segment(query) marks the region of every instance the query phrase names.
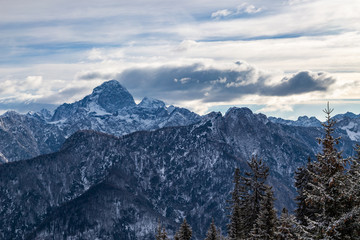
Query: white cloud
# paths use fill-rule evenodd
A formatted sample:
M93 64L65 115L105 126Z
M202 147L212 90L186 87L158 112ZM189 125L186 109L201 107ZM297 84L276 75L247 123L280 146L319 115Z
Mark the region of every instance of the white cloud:
M215 12L214 11L211 15L212 18L220 18L228 16L232 14L233 12L227 9L222 9L224 10L219 10Z
M262 11L262 8L255 7L254 5L246 3L242 3L242 4L231 10L227 9L218 10L212 13L211 16L213 18L218 19L225 18L229 16L235 16L245 14L243 13L249 14L253 14L258 13Z
M180 81L183 85L184 84L190 81L192 79L188 77L184 77L186 78L181 78Z
M198 47L198 43L196 41L192 40L183 40L179 45L174 48L175 51L179 51L180 52L190 50L196 47L197 45Z
M43 81L43 77L41 76L28 76L26 79L24 84L23 87L27 89L31 89L32 90L37 89L42 85Z
M257 13L262 11L262 8L258 8L251 4L245 3L242 4L237 7L237 9L236 14L240 14L245 13L252 14Z

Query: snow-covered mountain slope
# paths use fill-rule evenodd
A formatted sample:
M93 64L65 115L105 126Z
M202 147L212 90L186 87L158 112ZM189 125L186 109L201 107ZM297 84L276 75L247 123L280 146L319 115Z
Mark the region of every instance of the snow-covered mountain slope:
M286 120L281 118L269 117L269 120L275 123L283 124L291 126L311 127L320 127L322 126L320 121L316 118L314 117L300 116L296 121L290 120Z
M107 133L118 136L141 130L152 130L167 126L172 126L187 125L195 122L200 121L200 116L188 110L171 106L167 108L164 102L159 100L145 97L137 106L129 92L116 80L109 80L93 90L92 94L77 102L70 104L64 104L56 109L50 123L54 124L60 128L64 132L67 137L79 130L90 129Z
M335 115L332 119L336 121L335 130L338 134L344 138L348 138L354 141L360 142L360 116L350 112L346 112L348 113ZM295 121L289 120L285 120L281 118L269 117L268 119L274 123L282 124L291 126L312 127L322 128L321 122L317 118L313 117L302 116Z
M360 115L356 115L348 112L348 113L337 115L333 119L338 123L336 123L336 127L344 131L349 138L354 141L360 142Z
M201 120L200 116L186 109L172 106L167 107L163 101L145 97L137 106L132 96L117 80L110 80L95 88L92 93L81 100L74 103L61 105L55 110L53 114L46 110L36 113L31 113L24 115L13 112L6 113L0 117L0 134L1 138L0 153L0 162L7 162L34 157L39 155L53 152L59 149L64 140L76 131L90 129L118 136L141 130L154 130L162 127L171 126L179 126L192 124Z
M323 134L319 128L297 127L272 123L263 114L253 114L248 108L232 108L223 116L219 113L212 113L204 117L201 122L187 126L163 128L155 131L140 131L119 138L91 131L79 131L66 140L60 151L49 155L44 155L33 159L0 165L0 239L20 239L25 236L29 239L45 239L67 237L73 239L99 238L104 239L151 239L158 217L163 221L170 234L177 228L183 217L193 226L195 239L203 239L212 217L225 231L227 220L226 206L232 186L232 176L236 165L243 171L247 170L247 162L254 153L262 158L270 168L269 184L273 185L277 201L275 206L279 209L285 206L292 209L294 205L293 173L297 167L302 165L320 149L315 139ZM351 146L353 141L344 139L343 146ZM349 154L350 148L346 148L344 154Z

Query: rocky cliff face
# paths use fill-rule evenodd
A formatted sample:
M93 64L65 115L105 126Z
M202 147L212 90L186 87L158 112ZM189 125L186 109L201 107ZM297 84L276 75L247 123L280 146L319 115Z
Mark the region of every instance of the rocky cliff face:
M171 235L185 216L193 228L195 239L203 239L212 217L225 230L227 219L226 205L232 186L232 176L235 167L240 167L242 171L248 170L246 162L254 153L263 159L270 168L269 184L274 186L278 210L285 206L291 209L294 206L293 171L319 150L315 138L322 134L318 128L296 127L272 123L263 114L254 114L248 109L231 108L224 116L216 113L208 114L200 123L181 127L169 127L150 132L143 131L130 134L119 138L91 131L80 131L71 136L64 144L59 152L24 161L0 165L0 239L49 239L67 237L73 239L99 238L104 239L151 239L159 217L163 222Z
M166 107L165 103L159 100L149 98L145 98L137 106L132 96L120 83L115 80L111 80L95 88L92 93L81 100L71 104L63 104L56 109L53 114L48 111L44 110L38 113L31 113L24 115L13 112L8 112L0 117L0 162L8 162L25 159L52 152L57 151L67 137L79 130L90 129L118 136L141 130L152 130L167 126L177 126L188 125L200 121L200 116L186 109L175 107L174 106Z
M19 114L15 112L8 112L0 116L0 164L3 163L31 158L42 154L57 151L65 140L65 137L60 129L56 126L45 121L43 115L30 113L25 115Z

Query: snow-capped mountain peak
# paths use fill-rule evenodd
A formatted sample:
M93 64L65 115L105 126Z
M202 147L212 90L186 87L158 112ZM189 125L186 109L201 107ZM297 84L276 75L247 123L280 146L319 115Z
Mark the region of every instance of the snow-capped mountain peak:
M96 102L100 106L107 112L114 113L119 110L125 107L131 107L136 105L134 100L132 96L127 89L122 86L118 81L114 80L109 81L105 82L99 86L94 89L91 95L89 95L89 99Z
M163 101L156 99L148 97L145 97L138 105L138 107L145 108L165 108L165 103Z
M118 81L114 80L110 80L102 84L94 89L92 93L81 100L70 104L65 103L56 109L53 116L51 120L54 121L58 121L70 118L72 118L77 115L82 115L85 113L89 113L93 112L95 115L99 115L114 114L120 110L127 107L132 107L137 106L132 96L127 89L122 86Z

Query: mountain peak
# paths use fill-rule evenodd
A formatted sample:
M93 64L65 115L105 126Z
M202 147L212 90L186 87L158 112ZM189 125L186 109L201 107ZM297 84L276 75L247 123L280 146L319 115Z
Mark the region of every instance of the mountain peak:
M248 108L244 107L240 108L236 107L231 107L231 109L230 107L226 113L225 112L225 117L234 116L246 116L253 115L253 112Z
M103 83L99 86L94 89L92 93L81 100L70 104L65 103L58 107L55 111L51 121L57 121L62 119L66 119L70 117L78 114L82 112L92 111L99 112L97 111L109 113L114 113L123 108L128 107L132 107L137 106L132 96L125 87L124 87L116 80L111 80Z
M124 87L116 80L111 80L105 82L99 86L95 88L90 96L90 100L95 100L100 106L108 112L112 113L122 108L131 106L135 106L136 104L132 96L125 87Z
M95 92L95 94L104 90L108 89L112 90L110 89L116 88L114 89L119 89L119 88L125 91L127 91L127 89L122 86L117 80L109 80L104 82L100 85L93 89L93 95Z
M351 112L347 112L344 114L338 114L333 117L334 120L339 121L345 119L343 118L354 119L359 117L359 115L357 115Z
M139 107L146 108L163 108L165 107L165 103L162 101L157 99L146 97L138 104Z

